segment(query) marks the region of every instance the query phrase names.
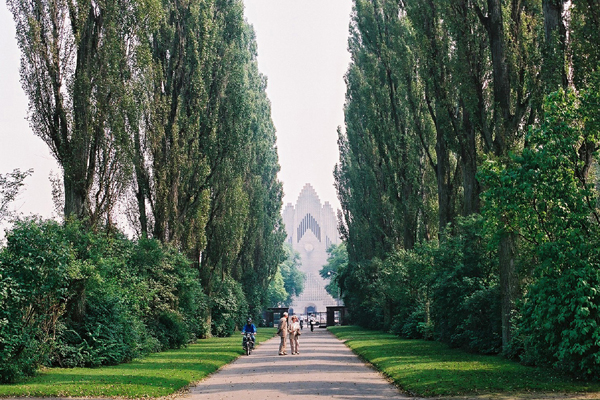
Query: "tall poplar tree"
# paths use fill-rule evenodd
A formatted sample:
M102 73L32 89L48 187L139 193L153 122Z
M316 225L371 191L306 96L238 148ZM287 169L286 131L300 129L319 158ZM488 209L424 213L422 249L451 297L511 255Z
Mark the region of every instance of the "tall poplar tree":
M18 43L21 50L21 81L29 102L29 120L34 133L44 140L57 160L63 171L65 217L88 218L91 224L110 221L110 215L118 197L122 194L125 186L123 177L127 161L120 143L124 135L122 120L118 112L123 102L123 77L121 72L128 59L127 51L135 45L136 25L139 10L136 2L102 1L56 1L36 0L28 2L11 0L7 3L15 19Z
M277 177L279 167L275 145L275 131L270 116L270 107L265 91L267 79L259 73L256 61L256 40L253 30L244 19L242 0L147 1L143 0L58 2L35 0L30 2L8 1L18 26L17 34L22 51L22 83L30 100L30 120L35 132L47 142L64 171L65 215L88 220L92 226L113 225L118 205L130 201L129 216L141 237L152 237L175 247L187 255L207 295L238 294L245 290L255 313L265 304L267 288L283 256L281 245L285 237L280 217L282 189ZM135 199L126 199L126 191L134 193ZM228 290L219 290L225 281Z

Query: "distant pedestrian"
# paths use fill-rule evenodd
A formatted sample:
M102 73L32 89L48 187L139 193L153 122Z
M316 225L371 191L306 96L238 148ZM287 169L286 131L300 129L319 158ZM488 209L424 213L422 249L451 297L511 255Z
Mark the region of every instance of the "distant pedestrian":
M288 313L284 312L282 317L281 317L279 321L277 334L280 336L281 340L279 348L279 355L286 355L286 342L288 334Z
M289 326L289 334L290 344L292 355L299 354L299 347L298 338L300 334L300 326L299 322L298 317L294 315L291 319L291 322Z
M314 316L311 316L310 321L310 327L312 333L314 330L314 326L316 322Z
M301 317L299 322L300 326L301 331L302 330L304 325L303 318Z

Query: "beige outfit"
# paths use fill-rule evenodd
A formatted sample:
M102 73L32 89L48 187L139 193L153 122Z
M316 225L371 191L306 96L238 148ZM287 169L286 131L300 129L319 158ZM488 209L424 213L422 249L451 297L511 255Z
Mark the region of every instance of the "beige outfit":
M279 355L282 355L287 354L286 351L286 341L288 333L288 322L286 317L282 317L279 321L277 334L280 336L281 340L279 348Z
M299 352L299 345L298 341L300 330L300 325L297 321L290 324L289 334L290 344L292 354L298 354Z

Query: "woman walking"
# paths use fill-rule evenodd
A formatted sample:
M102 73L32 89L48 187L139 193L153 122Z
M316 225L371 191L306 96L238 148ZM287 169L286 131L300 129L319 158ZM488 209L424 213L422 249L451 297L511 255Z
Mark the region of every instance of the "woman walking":
M296 355L300 354L299 351L299 344L298 339L300 334L300 325L298 317L294 315L290 324L289 325L289 334L290 344L292 355Z

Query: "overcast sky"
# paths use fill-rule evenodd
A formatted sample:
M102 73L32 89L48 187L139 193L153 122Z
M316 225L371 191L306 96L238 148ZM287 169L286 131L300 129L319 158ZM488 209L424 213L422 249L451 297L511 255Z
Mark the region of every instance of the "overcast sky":
M277 130L277 143L281 168L279 176L284 185L284 205L288 202L295 203L299 193L305 183L312 183L322 202L327 201L339 207L333 183L332 171L338 159L336 127L343 126L343 109L345 86L343 78L350 60L347 50L348 26L352 0L245 0L247 20L254 26L257 36L260 71L269 78L267 92L272 104L272 117ZM45 143L32 133L26 120L27 102L19 81L19 52L15 38L14 22L4 0L0 0L0 173L6 173L16 168L35 170L34 175L27 179L25 190L15 205L24 214L38 214L51 218L53 209L49 179L50 172L59 173L58 168Z
M17 209L27 215L32 213L41 215L48 218L52 216L53 208L49 178L50 171L59 172L57 165L46 144L38 137L33 134L26 119L28 102L21 87L19 79L20 54L15 37L15 27L11 13L7 9L5 0L0 0L0 173L6 174L16 168L23 170L34 168L34 174L26 180L26 187L21 196L15 203Z
M337 207L339 203L333 185L333 169L338 160L336 126L343 126L343 108L345 93L344 75L351 59L347 50L348 29L352 4L351 0L245 0L247 20L253 25L257 35L259 68L268 78L267 92L272 104L272 115L277 131L279 158L281 166L280 178L283 182L285 194L284 203L295 203L304 183L312 183L322 202L328 201Z

